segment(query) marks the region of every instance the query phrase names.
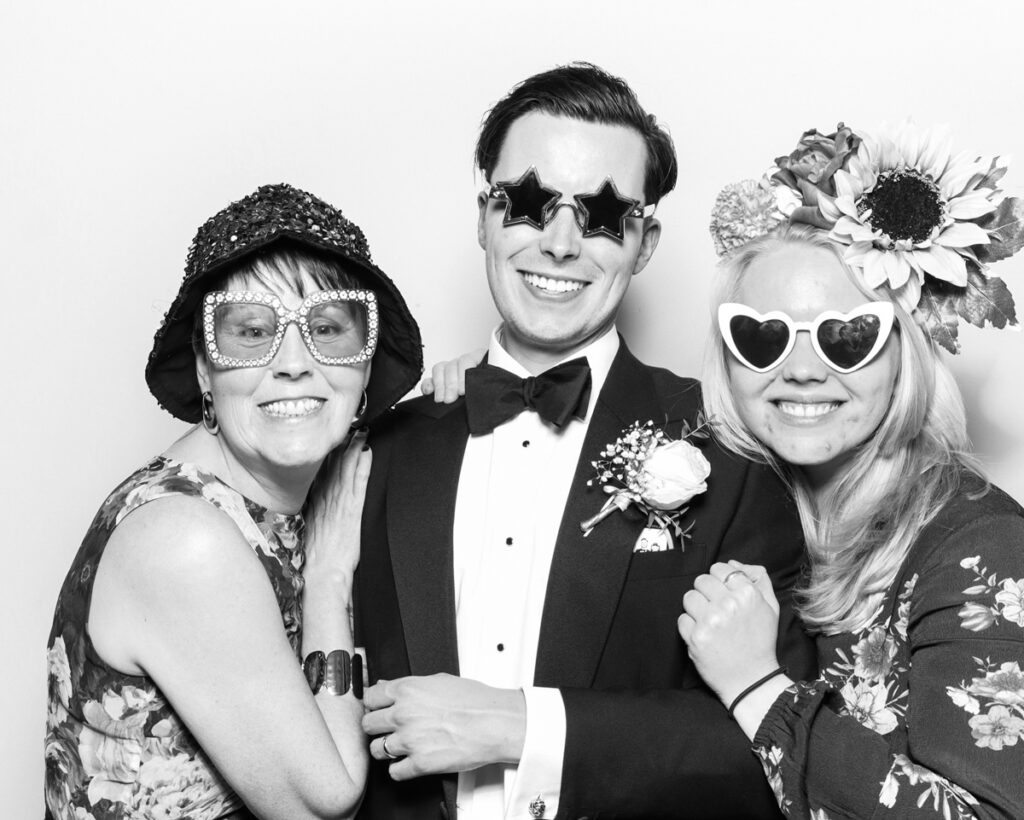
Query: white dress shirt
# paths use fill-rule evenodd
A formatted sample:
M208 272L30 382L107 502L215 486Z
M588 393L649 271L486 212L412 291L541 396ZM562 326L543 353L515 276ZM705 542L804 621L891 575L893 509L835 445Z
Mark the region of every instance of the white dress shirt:
M585 420L571 419L561 430L541 420L535 412L526 411L487 434L469 437L461 469L454 519L453 551L457 633L460 674L499 688L521 688L526 696L527 729L520 765L495 764L458 774L458 820L533 820L529 804L539 797L545 806L544 817L553 818L558 806L566 728L564 706L558 689L532 687L546 587L555 543L582 446L596 402L620 343L614 328L565 360L586 356L591 367L592 387ZM487 362L525 378L531 374L505 351L499 342L500 326L492 333Z

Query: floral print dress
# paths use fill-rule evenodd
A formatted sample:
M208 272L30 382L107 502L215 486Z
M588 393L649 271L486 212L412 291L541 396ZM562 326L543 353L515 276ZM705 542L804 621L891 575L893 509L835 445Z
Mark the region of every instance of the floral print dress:
M982 482L970 475L959 493L922 532L872 622L859 631L819 639L820 680L793 686L779 697L760 726L753 744L786 817L834 820L841 818L1024 818L1024 510L996 487L977 498Z
M150 678L124 674L108 666L95 651L86 628L96 569L112 531L129 513L151 500L178 495L194 496L214 505L232 518L263 564L280 606L285 631L298 658L300 642L303 549L301 516L272 513L193 465L158 457L128 478L105 500L89 529L60 591L48 645L49 688L45 758L45 796L48 818L83 820L148 820L152 818L188 818L192 820L250 816L239 799L219 775Z

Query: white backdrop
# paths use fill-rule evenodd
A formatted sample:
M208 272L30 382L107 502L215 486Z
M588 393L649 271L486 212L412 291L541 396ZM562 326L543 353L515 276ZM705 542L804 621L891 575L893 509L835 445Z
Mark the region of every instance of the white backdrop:
M1018 54L1024 14L1017 2L758 2L628 4L603 0L418 3L231 2L7 2L0 18L0 204L7 325L2 337L9 381L2 409L6 581L0 623L4 716L0 737L0 815L13 818L40 817L45 683L44 649L57 589L96 507L116 482L186 429L157 407L144 385L143 370L154 332L179 283L187 248L197 226L220 207L267 182L289 181L338 205L367 232L377 262L399 283L422 327L428 363L480 345L495 322L476 239L472 149L481 116L516 80L572 59L589 59L628 79L646 107L671 127L681 159L680 184L658 210L665 229L655 260L634 282L618 323L641 359L695 375L708 322L707 299L716 261L706 227L713 197L725 183L758 174L808 127L832 128L840 119L865 129L911 116L920 124L951 123L957 148L1024 155ZM965 352L952 363L967 397L973 438L995 481L1024 499L1024 434L1020 430L1024 334L965 329ZM1024 307L1023 257L997 265ZM1011 193L1024 194L1024 168L1012 169L1005 181Z

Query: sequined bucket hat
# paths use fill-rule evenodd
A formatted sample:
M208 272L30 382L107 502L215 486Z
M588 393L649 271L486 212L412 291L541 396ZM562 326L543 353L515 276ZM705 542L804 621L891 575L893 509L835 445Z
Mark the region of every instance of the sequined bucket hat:
M419 329L402 296L390 278L374 264L363 232L337 209L317 197L286 184L264 185L252 194L226 207L200 227L188 253L183 282L156 335L146 368L147 385L162 407L179 419L195 424L201 420L201 393L196 374L192 338L194 318L212 278L247 256L278 242L287 241L337 257L362 286L374 291L378 300L381 328L367 389L366 421L372 420L398 401L416 384L422 372L422 345Z

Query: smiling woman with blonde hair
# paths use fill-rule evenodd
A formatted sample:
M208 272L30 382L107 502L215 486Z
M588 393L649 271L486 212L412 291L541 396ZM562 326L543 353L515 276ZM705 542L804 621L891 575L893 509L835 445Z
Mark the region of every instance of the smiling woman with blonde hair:
M787 472L799 508L810 554L828 554L802 591L804 623L833 632L853 627L873 611L921 528L956 492L960 465L980 474L980 464L970 451L963 401L949 369L900 303L892 299L893 335L900 341L890 399L878 405L880 416L862 446L855 448L836 479L818 487L804 470ZM759 258L789 249L798 257L820 249L837 260L865 301L879 300L880 294L868 289L843 260L842 248L813 226L787 223L767 235L747 243L724 261L713 302L717 305L736 302L747 272ZM783 468L794 459L773 452L743 421L729 373L730 355L721 331L711 335L703 376L705 408L715 420L715 433L734 450ZM880 519L877 512L882 507L900 512ZM915 483L903 480L907 475L921 476Z
M996 185L1006 168L997 160L951 154L946 136L905 126L895 137L872 139L842 126L831 136L810 131L770 178L728 187L717 201L712 228L723 262L704 377L705 401L718 437L733 450L774 465L789 481L797 500L808 549L809 569L798 594L800 615L818 638L820 679L794 682L777 662L775 650L778 605L763 568L732 562L714 565L685 597L678 628L699 671L754 744L784 815L819 820L843 817L1019 818L1024 799L1024 509L982 477L968 444L963 400L938 348L956 352L958 318L1001 326L1013 321L1013 299L986 267L1020 249L1022 202L1005 198Z

